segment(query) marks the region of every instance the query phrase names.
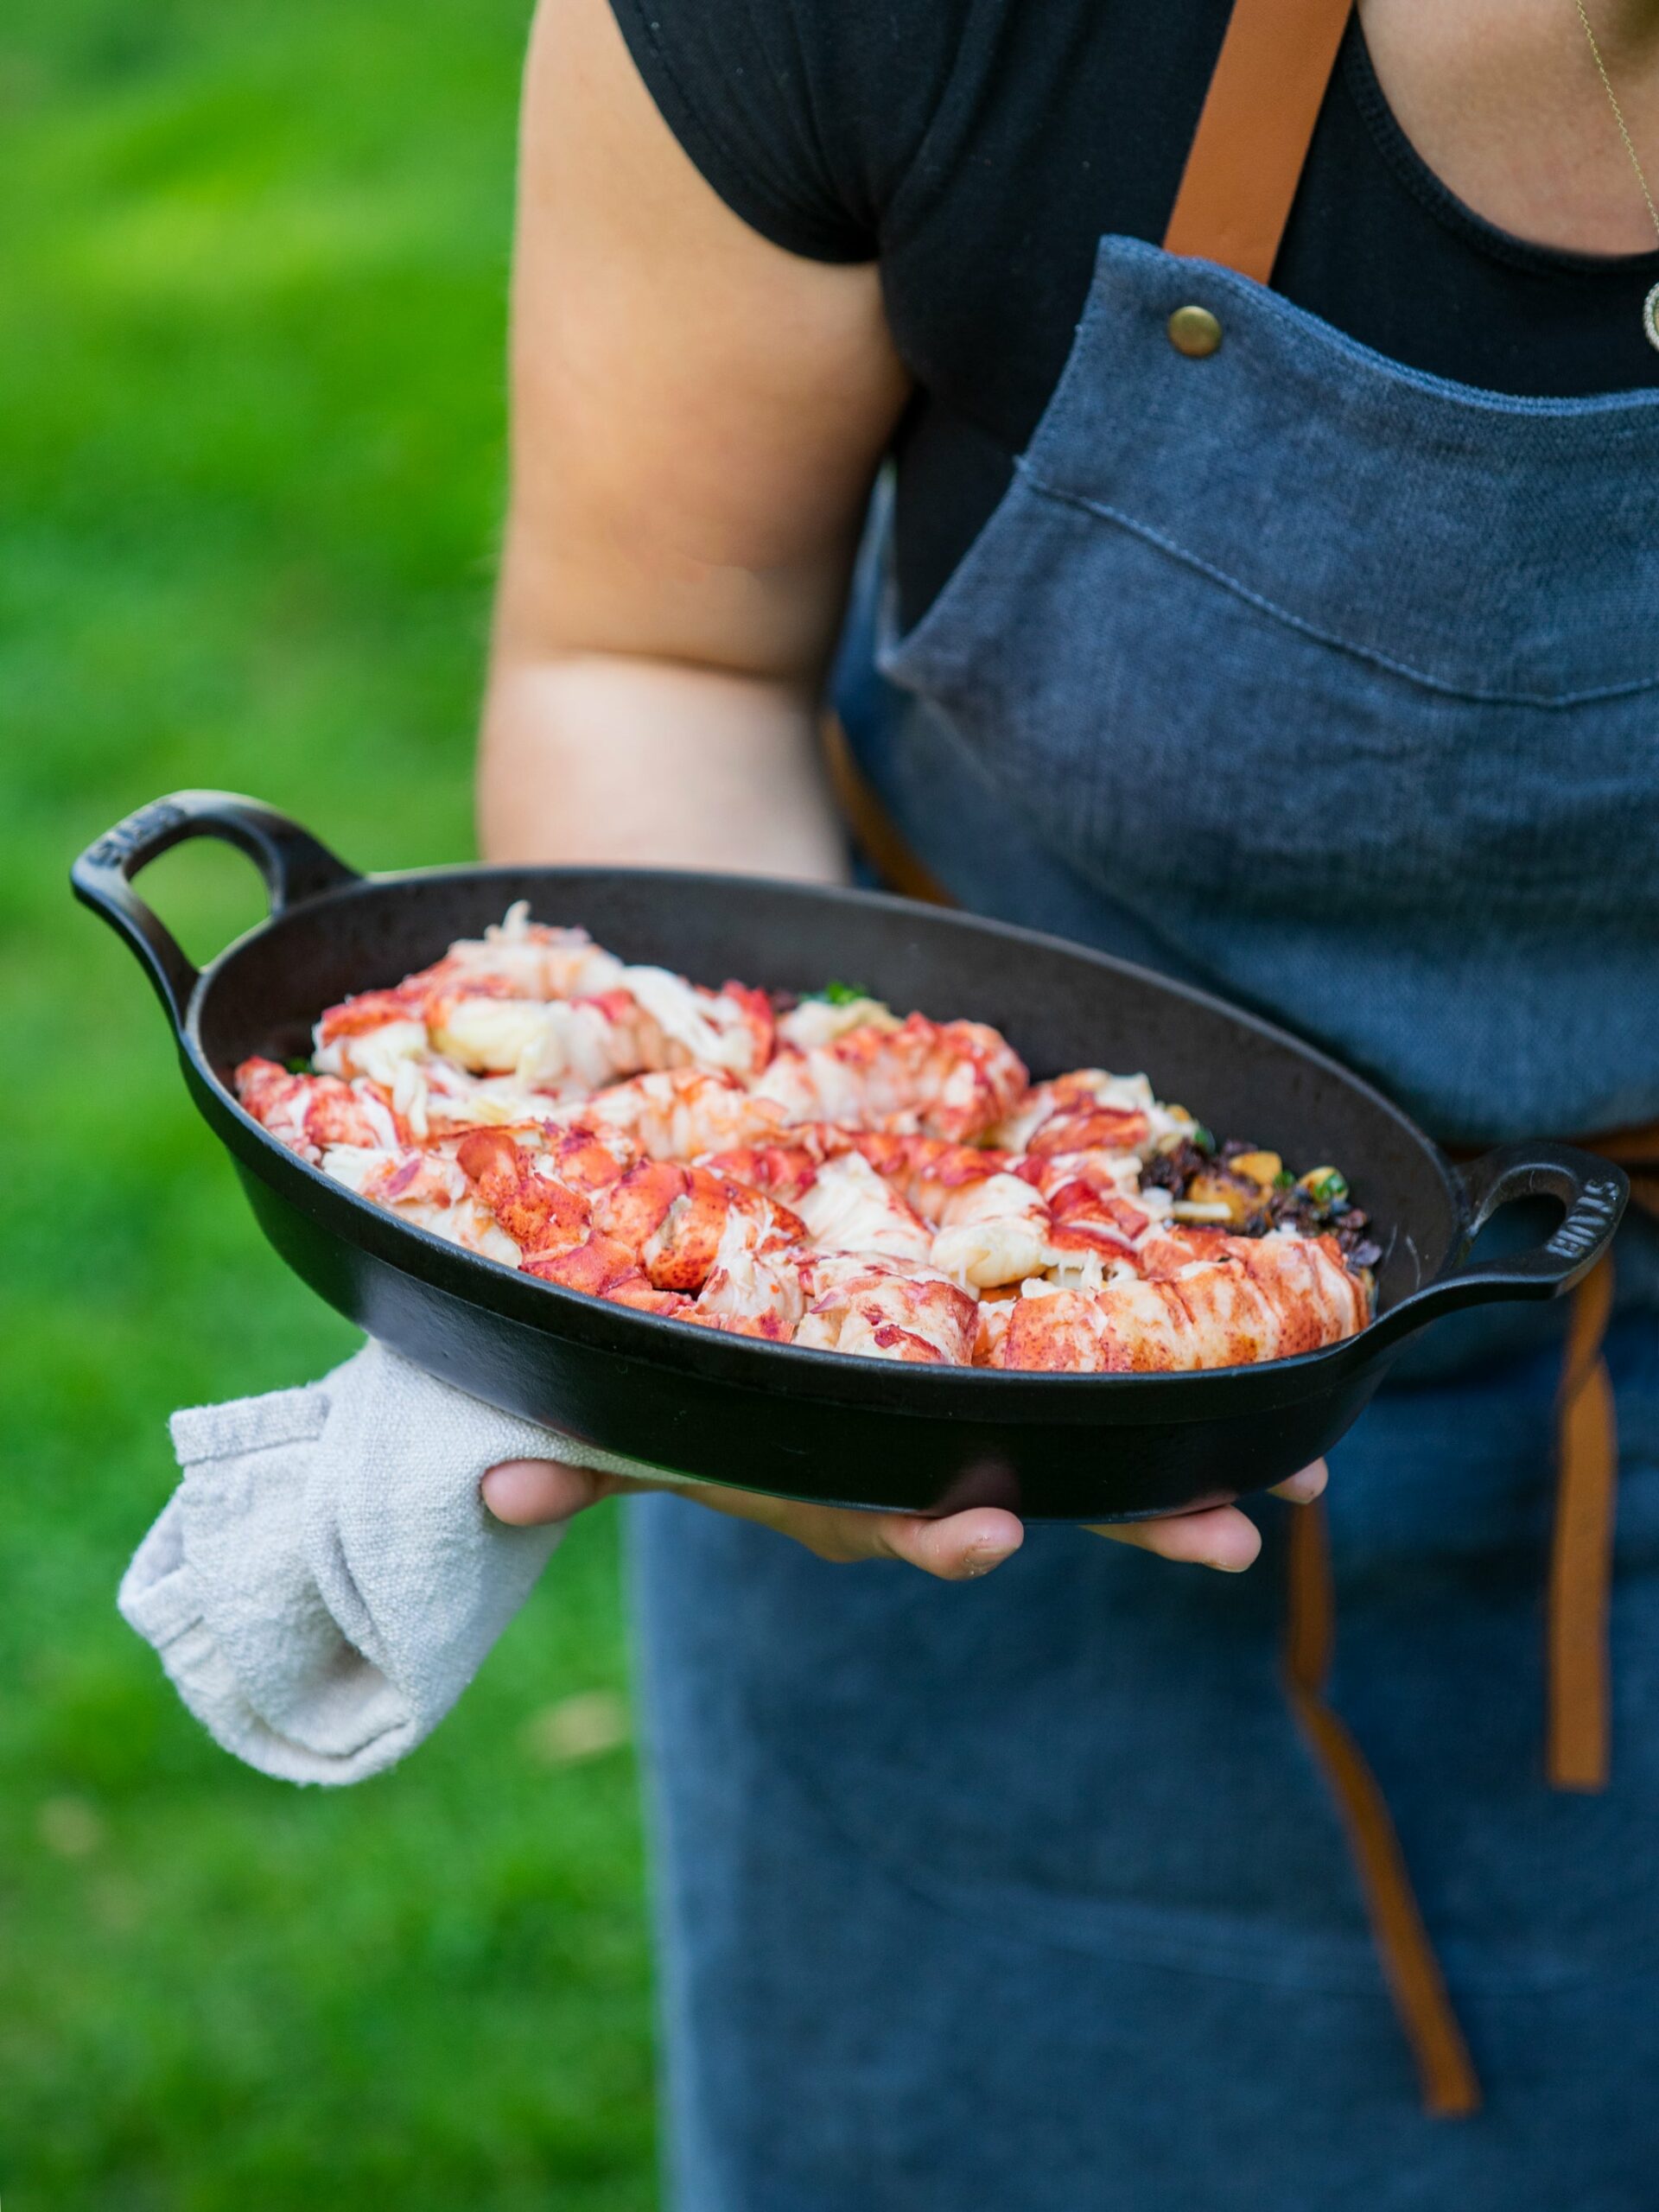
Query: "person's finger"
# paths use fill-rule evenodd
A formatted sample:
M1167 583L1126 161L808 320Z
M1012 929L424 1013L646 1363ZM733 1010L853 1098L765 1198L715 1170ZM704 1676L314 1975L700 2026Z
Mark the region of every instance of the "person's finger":
M1272 1490L1271 1494L1300 1503L1311 1503L1323 1493L1327 1485L1328 1470L1325 1462L1320 1459Z
M547 1460L518 1459L498 1464L486 1471L480 1487L484 1503L495 1519L512 1526L542 1525L567 1519L620 1486L616 1480L584 1468Z
M823 1558L841 1561L881 1558L902 1561L944 1580L969 1580L984 1575L1019 1548L1025 1531L1016 1516L998 1509L978 1509L935 1520L912 1516L868 1513L810 1505L717 1485L686 1486L681 1494L726 1515L759 1523L797 1540ZM562 1521L614 1491L653 1486L546 1460L514 1460L488 1469L480 1484L485 1504L496 1518L511 1526L540 1525Z
M1184 1515L1135 1522L1096 1525L1091 1532L1153 1553L1167 1560L1206 1566L1224 1572L1240 1573L1252 1564L1261 1550L1262 1537L1251 1519L1235 1507L1227 1504Z
M687 1487L683 1494L725 1515L753 1522L793 1539L823 1559L841 1562L881 1559L902 1561L942 1579L957 1580L982 1577L1020 1548L1024 1529L1016 1516L997 1508L975 1509L938 1519L813 1505L711 1484L705 1488Z
M942 1579L955 1580L976 1579L988 1573L1018 1550L1025 1539L1023 1525L1015 1515L1000 1508L969 1510L937 1520L896 1515L875 1516L877 1541L883 1548L875 1555L893 1557Z

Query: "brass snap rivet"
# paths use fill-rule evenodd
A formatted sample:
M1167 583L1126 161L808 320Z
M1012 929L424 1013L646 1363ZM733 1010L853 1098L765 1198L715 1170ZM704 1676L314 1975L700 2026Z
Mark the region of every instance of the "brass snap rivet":
M1201 359L1214 354L1222 344L1223 331L1219 321L1211 310L1198 304L1186 304L1177 308L1169 317L1166 327L1170 342L1179 353L1188 358Z

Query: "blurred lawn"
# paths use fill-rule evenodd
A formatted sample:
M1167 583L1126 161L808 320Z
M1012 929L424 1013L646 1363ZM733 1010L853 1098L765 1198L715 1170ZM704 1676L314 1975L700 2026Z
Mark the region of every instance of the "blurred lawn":
M10 0L0 19L0 987L16 1073L0 1095L0 1141L15 1169L0 1272L0 2193L10 2212L318 2212L396 2202L403 2212L634 2212L652 2202L647 1967L633 1771L624 1751L576 1756L549 1707L624 1681L613 1526L584 1524L454 1719L403 1772L338 1797L267 1783L211 1750L111 1608L115 1580L172 1479L162 1422L171 1407L304 1379L353 1341L261 1246L226 1165L192 1116L137 965L66 893L68 857L135 804L181 784L247 789L298 814L362 866L436 861L469 847L469 756L501 480L501 363L515 96L527 0L149 1ZM229 854L198 845L158 863L145 888L200 957L259 912L251 872Z

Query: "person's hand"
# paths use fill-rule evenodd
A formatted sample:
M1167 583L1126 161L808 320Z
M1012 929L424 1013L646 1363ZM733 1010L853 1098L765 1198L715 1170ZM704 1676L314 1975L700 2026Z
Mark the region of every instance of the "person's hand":
M549 1460L518 1459L494 1465L482 1478L482 1499L495 1518L514 1526L557 1523L610 1495L668 1488L716 1511L773 1529L828 1560L882 1559L902 1561L943 1580L963 1580L985 1575L1016 1551L1024 1539L1023 1524L1014 1513L998 1508L975 1508L940 1518L813 1505L715 1485L679 1485L609 1476ZM1261 1548L1261 1536L1252 1520L1235 1505L1224 1504L1180 1516L1096 1528L1090 1532L1142 1548L1168 1560L1239 1573L1251 1565ZM1327 1473L1321 1460L1278 1487L1275 1494L1304 1503L1321 1494Z

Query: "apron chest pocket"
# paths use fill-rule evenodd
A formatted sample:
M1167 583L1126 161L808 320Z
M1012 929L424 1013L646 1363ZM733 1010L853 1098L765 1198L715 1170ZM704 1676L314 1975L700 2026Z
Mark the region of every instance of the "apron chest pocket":
M883 653L887 675L936 702L1047 842L1099 887L1142 907L1187 895L1244 915L1373 914L1585 924L1601 913L1659 921L1659 505L1651 464L1659 437L1659 393L1546 403L1476 392L1397 367L1233 272L1109 237L1071 362L1003 503L922 622ZM1171 344L1171 309L1193 297L1213 308L1224 335L1218 351L1196 359Z

